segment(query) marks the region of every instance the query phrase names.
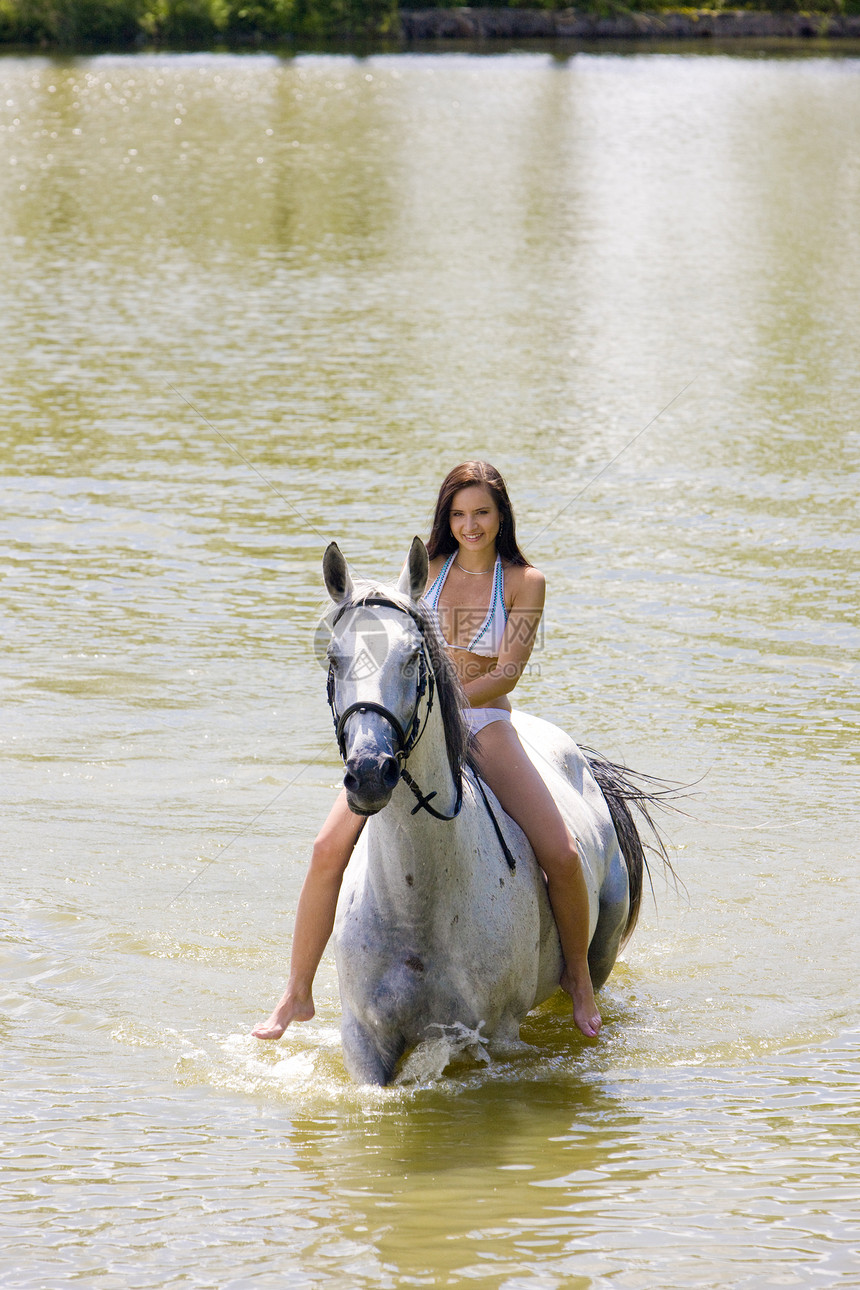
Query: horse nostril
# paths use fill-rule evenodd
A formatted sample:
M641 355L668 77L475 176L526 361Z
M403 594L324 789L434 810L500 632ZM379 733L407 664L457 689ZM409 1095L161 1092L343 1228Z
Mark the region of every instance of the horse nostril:
M357 790L359 786L359 779L351 770L347 769L343 779L344 788L348 791L353 792Z
M400 776L400 769L397 760L392 756L388 756L382 761L380 769L381 781L386 789L391 790L396 786Z

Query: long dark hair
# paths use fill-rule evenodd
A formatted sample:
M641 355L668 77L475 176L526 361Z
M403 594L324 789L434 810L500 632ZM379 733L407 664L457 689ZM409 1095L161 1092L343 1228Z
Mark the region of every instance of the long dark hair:
M504 479L495 467L484 461L468 461L454 468L445 478L439 492L427 548L431 560L440 555L449 555L458 550L458 544L451 531L450 514L453 497L461 489L475 485L486 488L493 498L499 510L500 527L496 540L496 548L501 557L510 564L531 568L530 563L519 549L516 538L515 519Z

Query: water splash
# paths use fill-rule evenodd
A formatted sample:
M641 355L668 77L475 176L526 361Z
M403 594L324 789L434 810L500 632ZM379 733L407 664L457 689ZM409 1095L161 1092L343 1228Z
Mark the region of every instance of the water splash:
M460 1023L445 1025L435 1023L427 1029L440 1030L440 1035L421 1042L407 1057L394 1081L395 1085L420 1084L439 1079L451 1061L461 1054L465 1054L482 1063L489 1065L491 1060L486 1048L487 1038L481 1032L485 1023L481 1020L476 1029L471 1029Z
M339 1088L342 1081L330 1054L338 1055L339 1035L320 1029L314 1033L314 1047L305 1042L293 1046L261 1047L260 1042L245 1034L211 1035L216 1044L212 1048L189 1042L175 1062L174 1071L177 1083L184 1086L203 1084L216 1088L271 1097L276 1100L296 1100L332 1084Z

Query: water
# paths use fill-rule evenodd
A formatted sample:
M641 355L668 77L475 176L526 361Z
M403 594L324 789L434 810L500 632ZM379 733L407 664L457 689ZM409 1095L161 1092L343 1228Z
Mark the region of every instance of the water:
M860 64L854 54L774 59L716 53L346 57L152 56L0 60L2 375L3 869L4 1212L13 1233L0 1260L4 1287L193 1287L481 1285L506 1289L860 1285L857 1088L857 591L860 452L854 355L860 324ZM429 1047L393 1090L355 1089L341 1066L335 970L322 964L315 1022L268 1047L247 1037L281 989L306 851L340 777L314 642L323 543L334 536L358 570L392 575L428 517L442 472L480 454L508 475L526 547L550 581L545 634L518 699L613 758L697 787L665 825L684 893L656 877L635 937L601 997L606 1027L597 1045L573 1035L559 1001L526 1022L519 1047L490 1059Z

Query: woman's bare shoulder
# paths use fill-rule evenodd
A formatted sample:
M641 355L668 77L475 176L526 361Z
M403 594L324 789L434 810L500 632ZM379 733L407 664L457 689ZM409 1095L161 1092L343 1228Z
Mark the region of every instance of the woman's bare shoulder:
M527 605L535 605L543 603L546 585L544 575L534 566L507 565L504 570L505 575L506 587L510 592L510 602L523 602Z

